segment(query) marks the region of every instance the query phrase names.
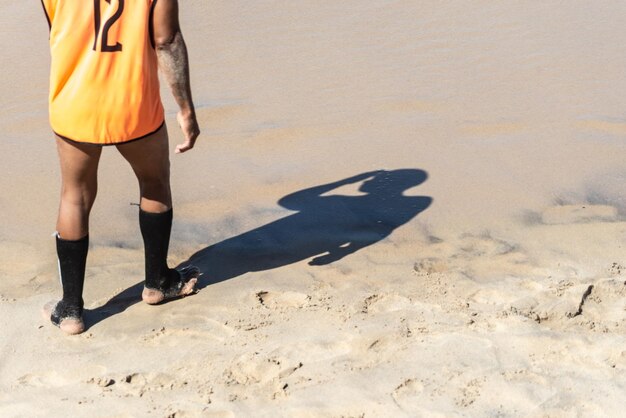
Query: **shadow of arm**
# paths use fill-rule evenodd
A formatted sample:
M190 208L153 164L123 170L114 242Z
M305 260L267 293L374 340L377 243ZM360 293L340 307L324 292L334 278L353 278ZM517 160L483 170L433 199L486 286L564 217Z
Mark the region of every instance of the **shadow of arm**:
M279 205L285 208L295 210L301 210L308 206L309 202L316 200L321 195L330 191L348 184L356 183L365 180L382 172L383 171L374 171L364 173L338 181L322 185L316 186L289 194L278 201Z
M369 242L356 244L352 242L345 246L336 248L329 251L328 254L318 256L313 258L308 264L312 266L317 266L326 265L339 260L367 246L372 244L374 242Z

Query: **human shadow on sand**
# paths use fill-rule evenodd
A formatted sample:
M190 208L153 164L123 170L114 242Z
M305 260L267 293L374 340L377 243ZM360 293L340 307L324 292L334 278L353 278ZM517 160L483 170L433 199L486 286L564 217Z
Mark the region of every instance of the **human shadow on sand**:
M415 169L401 169L389 171L372 171L331 183L313 187L287 195L277 202L280 206L297 212L247 232L212 245L194 254L184 265L193 264L203 272L199 285L200 288L239 276L245 273L272 269L311 258L308 264L312 266L326 265L341 259L390 235L395 229L409 221L431 204L432 198L424 196L405 196L403 192L424 182L427 178L426 171ZM352 196L327 194L340 187L361 182L360 195Z
M297 212L257 228L209 246L197 252L179 266L196 265L203 273L197 287L201 288L251 272L269 270L310 258L309 265L316 266L325 265L341 259L388 236L397 228L411 220L431 204L432 198L425 196L405 196L404 192L423 183L427 178L427 172L417 169L400 169L389 171L383 170L368 172L331 183L313 187L287 195L277 202L280 206ZM88 327L125 310L140 300L143 281L126 289L96 309L85 311L85 320ZM362 182L358 190L363 194L354 196L327 194L338 188Z

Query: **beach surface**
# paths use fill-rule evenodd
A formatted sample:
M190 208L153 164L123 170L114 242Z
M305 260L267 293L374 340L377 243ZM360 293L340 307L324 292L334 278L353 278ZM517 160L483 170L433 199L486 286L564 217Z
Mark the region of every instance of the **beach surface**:
M69 338L40 317L40 307L60 294L53 237L60 182L55 144L47 122L48 30L39 2L1 2L0 19L8 40L2 50L0 174L0 417L475 417L576 417L623 416L626 370L626 58L623 36L626 2L514 2L317 1L313 2L184 0L180 17L190 55L193 90L203 134L193 151L171 157L175 220L169 258L171 266L197 264L203 271L198 294L160 306L141 304L143 249L137 221L138 188L131 170L113 147L103 151L99 174L99 195L92 213L84 300L87 332ZM172 98L162 88L172 149L181 139Z

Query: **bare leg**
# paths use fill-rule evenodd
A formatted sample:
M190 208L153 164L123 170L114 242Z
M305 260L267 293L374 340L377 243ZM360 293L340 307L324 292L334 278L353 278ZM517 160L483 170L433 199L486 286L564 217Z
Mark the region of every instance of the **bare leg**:
M62 180L62 186L61 199L57 223L57 231L62 238L68 240L77 240L86 236L88 232L89 215L97 194L97 171L102 148L98 146L74 143L57 137L57 146L61 168Z
M199 273L195 268L184 270L179 272L167 266L167 254L169 242L172 218L172 203L169 177L170 173L169 152L167 131L164 125L157 133L138 141L116 146L120 153L130 164L138 180L141 198L140 203L140 226L144 242L146 269L146 282L142 297L145 302L151 304L159 303L167 299L188 295L193 292Z
M82 318L83 301L82 296L85 268L88 246L89 215L97 193L97 170L102 147L75 143L57 138L57 144L62 176L62 184L61 199L57 223L57 250L63 294L61 301L54 301L47 304L44 308L44 315L68 334L76 334L84 331L84 324Z
M117 146L118 150L131 166L139 182L141 200L140 205L142 210L152 213L162 213L171 209L170 168L167 130L165 126L154 134L146 138Z

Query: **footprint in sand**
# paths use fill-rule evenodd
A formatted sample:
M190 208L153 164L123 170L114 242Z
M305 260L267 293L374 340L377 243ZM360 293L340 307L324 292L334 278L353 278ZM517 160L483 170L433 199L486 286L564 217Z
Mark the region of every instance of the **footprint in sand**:
M223 373L225 385L230 388L236 398L241 398L245 399L249 396L264 396L268 398L273 399L286 396L289 385L287 379L303 367L303 363L298 361L294 361L287 358L272 355L266 356L256 353L251 354L245 354L235 358Z
M295 308L297 309L302 308L308 305L311 299L311 296L301 293L289 291L284 292L276 291L258 291L255 295L259 304L267 308L280 310L283 309Z
M412 302L409 298L403 296L392 294L373 294L365 299L362 303L361 312L367 314L389 312L414 309L414 306Z
M590 286L587 284L579 284L575 285L567 281L561 281L553 289L535 293L534 296L524 296L511 303L510 308L511 312L530 318L539 323L544 323L548 321L554 324L565 323L570 319L580 314L581 304L587 296Z
M185 344L190 340L224 341L230 339L236 334L236 330L232 327L220 321L211 318L212 312L204 306L190 304L175 308L167 307L159 313L158 322L164 324L161 327L152 329L142 337L143 341L154 344L167 344L171 346L176 345Z
M621 279L612 278L608 279L591 280L587 283L577 284L567 281L562 281L553 289L520 298L511 304L509 311L530 318L541 324L548 324L551 328L562 329L577 326L583 326L592 330L607 332L626 333L626 282Z
M396 404L405 412L417 412L415 409L424 390L424 385L416 379L406 379L399 385L395 389L391 394L391 396Z
M152 373L132 373L113 377L107 376L96 377L88 379L85 383L94 384L112 391L121 393L125 396L129 396L142 397L145 393L150 392L169 391L187 388L189 385L189 381L182 379L178 379L174 376L164 373L154 372Z
M71 378L55 371L46 372L37 374L28 374L24 375L17 379L17 384L20 386L45 387L59 387L67 385L73 383L74 379Z
M600 280L595 282L581 309L581 316L595 325L601 325L603 331L614 332L621 334L626 334L626 282L624 279L613 278Z
M459 238L457 246L462 252L456 256L464 259L463 255L469 256L470 258L483 257L500 257L519 254L519 250L518 245L498 238L492 237L489 231L486 231L480 234L462 234Z
M189 317L181 316L167 325L160 328L153 329L142 338L144 342L154 345L158 345L165 344L169 346L183 345L188 343L189 339L198 340L212 340L221 342L232 338L236 331L231 327L214 320L204 318L194 319ZM188 324L194 324L192 327Z
M390 394L394 401L404 412L421 416L425 411L422 407L432 399L433 394L440 396L445 395L441 389L429 390L426 395L424 384L416 379L409 378L405 380ZM482 377L472 379L463 383L461 376L452 376L449 380L456 383L449 383L449 387L460 387L460 392L454 399L456 406L462 408L470 407L481 395L481 389L487 378Z
M263 356L256 354L245 354L234 359L230 366L225 370L224 374L227 385L241 385L245 386L268 383L278 379L283 379L289 376L304 365L303 363L291 361L283 357L271 356Z
M413 270L423 281L430 284L424 287L424 291L427 293L433 290L431 280L449 280L452 274L461 274L469 281L484 280L499 277L514 276L518 277L532 272L534 266L529 260L529 256L517 243L511 242L492 236L488 230L481 233L466 233L454 238L443 241L435 242L428 246L422 251L423 257L414 264ZM466 287L467 292L476 291L475 286L468 282L462 286L464 281L463 277L454 279L452 288L458 293L462 287ZM450 295L452 289L448 286L443 286L444 293ZM469 294L456 294L462 298L466 298Z
M91 365L87 365L79 368L69 369L64 369L61 371L53 370L45 371L38 373L27 374L17 379L17 384L36 387L60 387L78 383L79 382L89 380L93 375L102 376L107 370L104 366Z
M345 342L346 350L343 354L337 353L327 361L336 369L350 372L373 369L382 364L389 364L394 362L398 352L405 350L407 346L406 339L407 339L406 326L390 328L385 331L367 331L362 335L356 335L350 340ZM385 326L374 325L375 329L379 330ZM387 319L381 318L378 322L382 324Z
M422 259L414 263L414 271L419 275L429 275L439 273L443 273L449 270L448 264L445 260L433 257Z

